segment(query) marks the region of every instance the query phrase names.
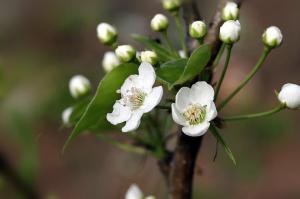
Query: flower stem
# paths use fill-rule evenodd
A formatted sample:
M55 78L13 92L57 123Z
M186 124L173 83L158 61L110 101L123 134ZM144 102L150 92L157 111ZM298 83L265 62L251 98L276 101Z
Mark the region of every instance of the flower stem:
M236 121L250 119L262 117L267 116L269 116L276 113L281 111L282 110L286 108L286 105L282 104L280 104L280 105L268 111L263 112L259 113L243 115L236 116L225 118L221 118L225 121Z
M170 40L169 41L169 37L167 31L168 30L164 31L163 30L162 34L167 46L172 53L176 55L177 55L177 53L174 48Z
M222 43L220 50L219 50L217 55L213 63L213 68L216 68L217 64L218 65L221 58L225 49L226 44L224 43Z
M224 78L228 68L230 57L231 55L232 45L226 45L227 50L227 54L226 59L222 73L217 85L216 89L215 100L216 100L220 91L221 86L223 82Z
M182 24L178 13L174 15L174 17L177 29L179 33L179 37L182 48L184 51L186 56L188 56L188 49L186 44L185 41L184 31L183 24Z
M204 43L204 39L202 38L198 38L200 39L197 39L199 46L200 46Z
M222 110L231 99L247 84L261 67L271 50L270 48L266 47L265 47L263 52L259 60L255 66L252 70L245 78L240 84L225 100L217 107L218 111Z

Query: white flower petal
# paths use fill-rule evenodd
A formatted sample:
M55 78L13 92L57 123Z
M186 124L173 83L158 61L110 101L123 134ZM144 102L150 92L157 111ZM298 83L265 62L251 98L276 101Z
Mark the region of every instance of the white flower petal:
M134 185L131 185L126 193L125 198L126 199L141 199L143 198L143 194L142 192L136 184L132 184Z
M139 111L134 111L136 112L132 112L132 114L130 118L126 123L126 125L122 128L122 132L127 132L136 130L139 126L141 121L140 121L143 114L143 112Z
M140 81L138 75L131 75L124 81L123 86L122 84L120 91L121 89L121 94L124 95L126 95L126 93L130 92L133 87L138 87L136 86L140 85Z
M125 106L124 106L118 101L117 100L113 107L113 111L112 113L108 113L106 117L109 122L114 125L124 122L130 119L131 115L131 111L129 107Z
M182 87L178 92L176 95L176 101L175 99L176 107L179 111L183 112L183 111L190 103L190 88L186 87Z
M186 135L194 137L201 136L206 133L210 125L210 123L209 122L206 122L202 123L198 125L194 126L190 126L184 127L182 129L183 133L187 134Z
M150 111L156 106L159 104L162 98L163 94L163 90L162 86L158 86L158 87L153 88L151 92L151 93L148 94L145 99L144 104L142 108L143 112L146 113Z
M209 105L212 100L213 102L214 98L214 90L211 85L210 85L204 81L201 81L196 83L191 87L190 96L193 103L198 103L203 106L205 105Z
M139 67L139 76L141 80L142 78L142 83L144 88L148 89L152 88L155 82L156 76L154 69L152 65L146 62L143 62Z
M217 110L214 102L212 101L207 107L206 113L206 117L205 119L206 121L210 121L217 117Z
M183 126L187 123L186 122L182 115L177 109L175 103L172 103L172 117L175 122L180 125L184 125Z

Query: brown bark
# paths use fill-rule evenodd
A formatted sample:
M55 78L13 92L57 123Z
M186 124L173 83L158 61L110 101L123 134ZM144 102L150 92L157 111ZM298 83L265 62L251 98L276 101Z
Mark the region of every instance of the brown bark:
M170 199L192 199L192 189L194 172L197 155L201 147L203 136L195 138L187 136L180 131L179 134L175 150L171 158L168 155L168 159L164 161L160 161L160 167L166 179L168 187ZM207 68L211 75L210 81L212 78L212 73L210 69L215 58L221 46L221 43L219 39L219 29L222 23L221 14L221 10L227 1L228 0L219 0L218 8L209 26L208 34L205 39L205 43L210 44L212 49L212 56L208 65ZM183 5L184 11L184 17L186 25L190 24L192 21L197 20L202 18L197 10L196 0L185 0ZM189 38L187 33L186 40L188 44L190 53L196 46L194 42ZM236 1L240 6L242 0Z

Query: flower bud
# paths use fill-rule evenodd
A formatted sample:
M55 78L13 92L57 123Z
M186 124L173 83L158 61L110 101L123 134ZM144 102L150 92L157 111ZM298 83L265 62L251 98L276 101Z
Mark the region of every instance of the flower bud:
M165 31L168 27L169 23L167 17L161 14L156 14L151 21L151 28L155 31L157 32L161 32Z
M262 37L262 39L265 45L271 48L274 48L280 45L282 42L283 37L281 31L278 27L274 26L270 26L272 27L267 28L263 34Z
M204 22L200 21L196 21L192 23L189 28L189 33L192 38L199 39L203 38L205 36L207 32L206 24Z
M296 84L286 83L288 84L283 85L282 89L281 90L278 95L278 98L280 102L286 104L287 107L291 109L295 109L300 108L300 86Z
M73 111L73 108L71 107L69 107L65 109L62 113L62 121L65 126L69 126L70 124L70 117Z
M220 31L219 37L221 41L222 41L227 44L231 44L238 41L240 37L241 26L240 25L239 21L236 21L230 20L228 21L227 21L221 26Z
M135 184L134 184L130 186L125 195L125 199L143 199L144 197L143 193L142 192L139 187Z
M123 62L130 62L134 57L135 59L136 53L136 51L132 46L128 45L121 45L116 48L115 52L118 58Z
M156 53L153 51L144 51L142 52L141 53L141 61L144 62L150 63L152 65L156 65L158 61L158 57Z
M176 12L178 11L180 7L182 2L180 1L182 0L162 0L162 4L164 9L171 12Z
M233 20L237 20L239 16L239 9L237 4L233 2L227 2L225 6L222 11L222 18L224 21Z
M85 77L81 75L77 75L72 77L69 83L69 89L71 94L74 98L78 98L85 95L89 93L91 89L91 85L89 80Z
M187 58L186 54L184 50L179 50L178 53L181 59L182 58Z
M102 61L102 65L103 67L106 72L109 72L115 68L120 65L120 61L114 52L110 51L105 53Z
M149 196L145 197L145 199L156 199L156 197L152 196Z
M105 44L106 45L111 45L116 42L117 36L118 36L117 33L116 29L111 25L106 23L100 23L97 27L97 35L101 43Z

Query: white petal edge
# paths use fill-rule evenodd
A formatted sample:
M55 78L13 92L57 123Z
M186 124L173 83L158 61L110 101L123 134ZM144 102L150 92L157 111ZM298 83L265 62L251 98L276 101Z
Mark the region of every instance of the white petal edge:
M206 114L207 112L205 120L208 121L210 121L216 118L217 116L217 110L214 102L212 101L207 107Z
M121 105L119 101L116 101L116 102L113 107L113 112L106 115L106 118L111 124L116 125L120 123L124 122L130 119L131 115L131 111L130 108L125 106Z
M196 137L204 135L207 131L210 125L210 123L209 122L205 122L203 123L202 123L196 126L191 126L183 127L182 129L183 133L184 133L189 136Z
M172 109L172 117L174 121L178 124L183 126L186 125L186 121L185 120L182 116L181 114L176 107L175 103L172 103L171 107Z
M158 86L158 87L153 88L151 92L147 95L142 108L143 112L146 113L150 111L156 106L159 104L162 98L163 94L163 90L162 86Z
M190 103L190 88L186 87L182 87L178 92L176 95L176 101L175 99L176 107L180 112L183 112L187 107Z
M148 89L152 88L155 82L156 76L155 71L152 65L146 62L142 62L140 66L139 67L138 72L139 70L139 76L143 82L142 82L144 87Z
M194 103L198 103L202 105L209 105L212 100L213 102L214 98L214 91L213 87L204 81L199 81L192 85L190 93L191 99L193 102Z
M128 132L136 130L139 126L141 121L141 118L143 114L143 112L139 111L134 111L136 112L132 112L132 114L130 118L126 123L124 127L122 128L122 132Z

